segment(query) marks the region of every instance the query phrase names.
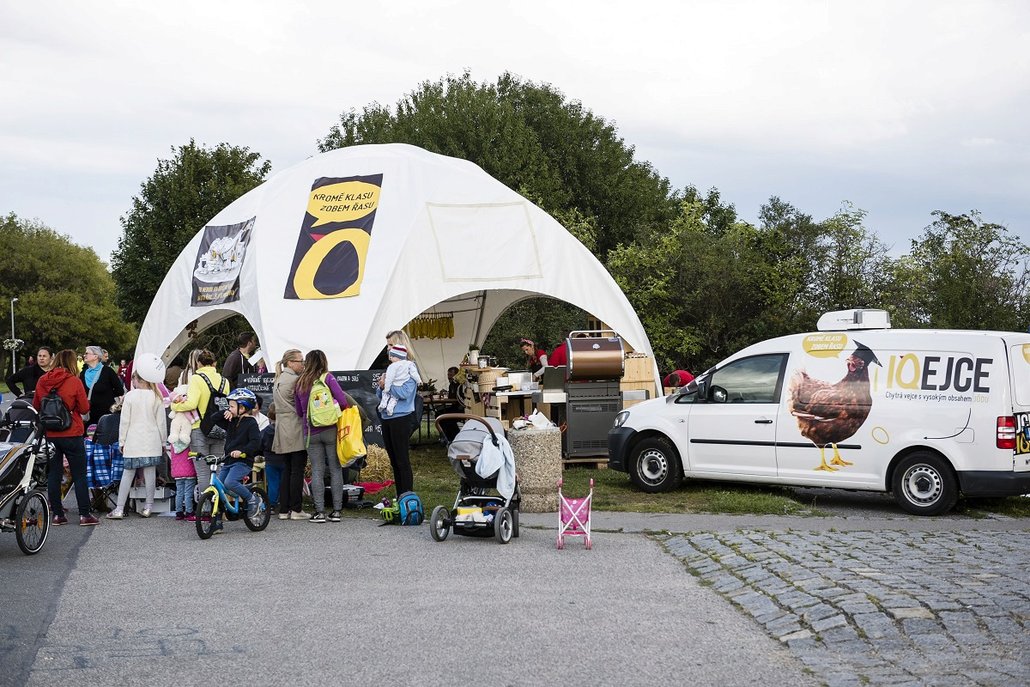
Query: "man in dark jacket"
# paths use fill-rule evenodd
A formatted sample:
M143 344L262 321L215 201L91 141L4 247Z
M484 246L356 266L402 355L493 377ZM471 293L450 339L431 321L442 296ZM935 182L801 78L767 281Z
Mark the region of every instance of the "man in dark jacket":
M222 374L229 382L231 389L238 387L237 380L241 374L250 374L254 372L254 366L249 362L249 358L257 348L257 338L255 332L245 332L240 334L238 341L238 349L228 355L223 366Z
M34 363L25 367L18 371L7 376L5 380L8 387L15 396L27 396L32 394L39 380L50 368L52 364L53 350L45 346L39 349ZM19 389L19 384L23 385L23 389Z

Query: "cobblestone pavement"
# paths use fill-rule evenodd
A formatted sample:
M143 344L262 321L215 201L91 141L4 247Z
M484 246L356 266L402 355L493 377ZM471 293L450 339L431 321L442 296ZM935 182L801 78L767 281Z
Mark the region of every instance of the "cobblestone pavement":
M831 685L1029 685L1030 675L1030 538L1026 531L923 532L919 531L770 531L743 529L733 532L655 535L670 553L682 560L689 570L765 628L769 634L783 642L820 679Z

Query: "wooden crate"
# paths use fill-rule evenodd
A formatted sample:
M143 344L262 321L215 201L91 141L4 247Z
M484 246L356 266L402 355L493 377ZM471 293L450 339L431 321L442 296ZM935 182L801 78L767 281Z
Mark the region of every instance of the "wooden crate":
M622 380L625 382L649 382L653 383L654 377L654 362L652 357L644 354L634 353L626 355L624 362L624 374Z

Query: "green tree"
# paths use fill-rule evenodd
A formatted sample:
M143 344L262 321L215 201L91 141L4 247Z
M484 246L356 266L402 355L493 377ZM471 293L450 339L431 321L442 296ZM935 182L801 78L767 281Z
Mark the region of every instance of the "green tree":
M648 335L660 369L664 371L683 367L693 370L703 370L734 351L758 339L763 331L761 316L768 272L761 246L760 230L744 221L712 226L705 221L711 214L705 202L683 202L680 215L665 227L656 228L632 244L621 246L610 253L608 268L633 305Z
M366 106L360 114L348 111L319 143L321 152L362 143L409 143L435 152L472 161L499 180L536 202L550 213L578 211L580 219L595 226L595 253L603 257L618 244L631 242L639 228L664 223L676 215L676 200L666 179L659 176L648 163L634 160L634 149L618 137L615 126L549 85L524 81L506 72L493 84L478 84L466 73L459 77L449 76L435 82L425 82L398 102L394 111L377 103Z
M36 221L22 219L12 213L0 219L0 244L5 248L0 254L0 297L5 305L15 296L16 336L27 343L19 355L19 363L43 344L57 349L71 348L79 351L86 345L100 345L116 356L127 354L137 333L124 319L115 302L115 284L106 266L92 249L74 244L69 238ZM6 356L6 370L10 371L10 358Z
M898 318L907 324L940 328L1025 331L1030 320L1030 246L1010 233L1003 225L983 221L979 212L954 215L939 210L932 213L935 219L913 243L911 253L901 260L896 269L897 280L904 288L909 310Z
M271 168L270 163L248 148L222 143L211 150L191 140L188 144L172 149L173 158L159 161L154 174L142 183L139 195L133 197L131 210L121 220L123 232L112 258L113 274L117 288L117 302L129 319L138 324L142 322L168 270L186 245L207 222L226 206L262 182Z
M857 307L882 308L894 312L899 289L895 280L897 263L889 257L887 246L873 233L864 226L865 212L846 202L837 213L820 224L821 232L814 273L815 290L812 303L814 314Z
M524 369L525 358L519 346L519 340L527 337L549 352L564 340L570 331L587 328L589 317L587 313L567 303L551 298L536 297L527 299L514 304L502 315L491 329L481 350L487 354L497 356L499 365L515 369Z

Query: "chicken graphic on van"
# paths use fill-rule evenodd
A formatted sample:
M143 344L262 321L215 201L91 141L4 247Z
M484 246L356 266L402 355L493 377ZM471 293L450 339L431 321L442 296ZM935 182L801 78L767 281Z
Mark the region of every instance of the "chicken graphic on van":
M863 425L871 412L872 402L868 365L873 364L882 366L873 351L855 340L856 348L844 362L845 369L843 378L834 382L820 380L810 377L805 370L799 369L792 376L789 387L789 398L791 413L796 419L801 434L812 442L820 451L820 463L814 470L833 472L853 464L840 456L838 445L855 434ZM826 447L832 447L832 458L827 462Z

